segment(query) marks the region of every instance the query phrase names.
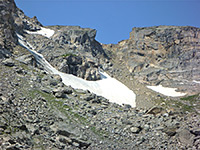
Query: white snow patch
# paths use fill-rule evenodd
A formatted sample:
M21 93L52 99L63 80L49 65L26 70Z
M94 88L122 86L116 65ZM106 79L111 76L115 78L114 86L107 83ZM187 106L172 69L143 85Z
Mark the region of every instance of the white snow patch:
M177 97L186 95L186 93L177 92L176 89L178 88L174 88L164 87L161 85L157 85L159 86L147 86L147 88L152 89L152 90L160 93L166 96Z
M42 27L41 26L41 30L35 31L24 30L29 34L38 34L44 36L48 38L49 38L56 32L54 30Z
M194 83L200 84L200 81L193 80Z
M65 85L69 86L69 85L76 89L79 89L88 90L100 96L107 98L110 102L114 102L121 105L122 104L128 104L132 106L132 107L136 107L136 105L135 101L136 97L135 93L123 84L117 80L111 77L107 74L104 72L100 72L101 76L101 80L95 81L88 81L70 74L63 73L57 70L47 62L43 56L35 51L34 50L34 49L29 43L24 40L22 36L18 35L18 39L19 43L31 52L36 58L39 63L43 65L48 72L52 72L53 74L57 74L61 76L62 80Z
M90 90L89 91L106 98L111 102L114 102L121 105L124 104L128 104L132 106L132 107L136 107L135 101L136 97L135 93L128 88L123 84L117 80L111 77L107 74L104 72L100 72L102 79L97 81L88 81L70 74L66 74L61 72L58 72L62 79L64 84L69 86L69 85L75 88L86 90Z

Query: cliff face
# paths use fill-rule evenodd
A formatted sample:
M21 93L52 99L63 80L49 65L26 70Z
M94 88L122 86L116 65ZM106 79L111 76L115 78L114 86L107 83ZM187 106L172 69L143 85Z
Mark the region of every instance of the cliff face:
M24 36L26 36L26 40L34 46L38 52L42 53L45 58L55 67L60 71L72 74L87 80L96 80L100 79L100 75L98 72L98 67L100 67L100 61L108 58L100 43L95 40L96 30L87 28L82 28L78 26L50 26L48 28L55 32L50 39L40 35L28 34L25 33Z
M14 0L0 0L0 58L7 57L11 56L11 55L13 52L14 48L17 44L18 43L17 41L16 32L21 33L23 33L23 30L26 29L31 30L35 30L40 29L41 24L38 22L36 17L30 18L24 15L23 11L16 7Z
M15 37L14 22L13 14L15 13L16 9L16 5L15 5L13 0L9 0L5 1L6 0L1 0L0 3L0 38L0 57L4 57L10 55L10 51L8 50L12 50L14 45L15 45L17 41L16 41Z
M104 48L109 49L114 52L116 56L125 61L125 65L131 74L142 83L145 83L149 85L154 85L163 84L168 86L177 87L183 90L191 92L198 91L197 85L192 86L194 89L190 91L193 80L200 80L200 66L199 68L200 60L200 29L193 27L187 27L165 26L157 26L159 27L134 28L130 34L130 39L119 42L117 45L105 45Z

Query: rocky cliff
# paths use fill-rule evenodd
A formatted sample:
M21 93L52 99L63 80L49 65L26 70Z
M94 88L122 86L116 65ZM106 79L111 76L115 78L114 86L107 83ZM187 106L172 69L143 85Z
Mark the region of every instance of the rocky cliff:
M200 149L199 112L200 112L199 77L199 55L199 28L191 27L160 26L156 27L138 28L133 28L129 39L122 41L115 45L111 44L107 45L103 45L95 40L96 30L83 28L76 26L49 26L44 29L54 31L51 36L38 34L35 32L41 32L44 28L36 17L29 18L15 5L14 0L0 0L0 119L0 149L4 149L9 150L14 149L18 150L25 149L99 149ZM64 85L60 76L49 74L41 64L23 47L19 45L16 33L20 34L26 41L30 43L37 52L42 54L50 64L60 71L78 76L87 80L100 80L99 70L104 70L108 73L122 82L136 93L136 98L137 107L133 108L129 105L119 105L114 103L110 103L107 99L90 92ZM175 87L184 92L191 95L179 98L168 97L148 89L145 85L157 85L161 84L164 86Z
M16 5L12 2L14 1L0 1L0 31L0 38L1 36L0 43L0 58L4 57L8 57L9 54L10 56L10 51L12 51L13 47L17 42L16 37L15 39L14 20L13 15L16 10Z
M53 26L55 27L48 27L56 32L50 39L44 37L40 35L35 35L25 34L27 39L39 52L43 54L48 61L60 71L78 76L84 79L89 80L97 80L101 78L98 72L98 67L100 67L100 59L108 59L100 43L95 40L96 30L92 29L85 29L78 26Z
M130 39L119 42L117 45L104 45L104 49L110 49L115 55L117 59L125 61L126 68L127 68L132 76L137 79L142 83L149 85L157 85L161 84L166 86L179 88L182 91L192 94L199 92L199 85L194 83L193 80L199 81L200 77L200 66L199 68L200 60L200 39L199 41L200 33L200 28L185 26L187 27L165 26L155 26L157 27L138 28L134 28L130 34Z

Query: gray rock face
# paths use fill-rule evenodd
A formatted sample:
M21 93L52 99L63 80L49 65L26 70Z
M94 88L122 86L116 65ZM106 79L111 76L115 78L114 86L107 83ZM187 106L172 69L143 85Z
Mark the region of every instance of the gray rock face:
M88 44L93 41L95 40L96 32L96 30L87 28L83 29L79 28L81 27L75 26L70 26L68 27L60 30L60 31L53 35L52 39L56 42L57 42L62 45L64 44L75 43L83 44L87 43Z
M0 49L2 49L1 51L5 50L3 49L11 50L12 52L13 47L17 42L15 36L14 24L14 20L13 15L16 10L16 6L14 2L14 0L1 0L0 3L0 38ZM2 52L0 55L1 55L4 53Z
M14 17L15 21L15 27L18 32L19 33L23 33L24 28L25 30L36 31L40 29L41 29L42 25L37 19L37 17L35 16L32 18L27 17L24 13L23 11L18 8L17 7L16 14Z
M1 34L0 43L0 58L9 57L13 51L13 47L17 45L17 38L15 32L19 33L22 35L27 35L27 40L39 51L50 61L53 65L58 67L60 71L67 73L73 74L77 76L81 77L87 80L97 80L101 78L97 70L99 64L98 60L105 57L106 55L101 45L95 39L96 34L96 30L87 28L81 28L78 26L66 26L68 27L61 26L57 26L51 27L55 32L51 39L41 36L29 35L25 33L25 30L34 31L41 30L42 24L38 21L36 17L30 18L25 15L21 9L17 8L13 0L1 0L0 3L1 10L0 17L0 36ZM27 63L28 60L22 60L23 58L18 58Z
M80 77L87 80L98 80L100 79L100 75L98 71L98 64L97 64L94 62L88 61L85 59L79 56L75 56L71 55L66 57L62 60L62 63L58 66L58 70L65 73L72 74L76 76Z
M0 0L0 58L8 57L11 56L15 46L16 46L18 42L15 32L21 33L22 35L24 29L31 30L38 30L42 26L39 22L36 17L30 18L24 15L24 14L21 10L17 8L15 3L14 0Z
M60 71L74 75L82 78L88 80L100 80L100 75L97 69L101 66L100 64L100 60L104 61L107 56L101 45L95 40L96 30L93 29L81 28L77 26L74 27L70 26L52 26L48 27L56 32L51 38L47 38L39 35L31 35L25 34L26 40L32 44L40 54L41 52L45 58L55 67Z
M104 49L109 49L116 52L116 60L122 60L126 61L126 66L129 71L135 78L140 80L141 83L145 83L151 85L163 84L167 86L176 87L191 94L198 93L200 87L196 84L192 90L191 85L193 80L199 80L200 76L200 69L199 65L200 61L200 29L195 27L185 26L187 27L165 26L157 26L153 27L139 28L134 28L130 34L130 39L119 42L117 45L104 45Z

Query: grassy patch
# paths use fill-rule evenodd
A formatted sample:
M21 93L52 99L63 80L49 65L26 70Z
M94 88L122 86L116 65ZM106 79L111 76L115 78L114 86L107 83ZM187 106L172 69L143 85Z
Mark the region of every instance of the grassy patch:
M194 111L194 107L192 106L187 105L183 105L182 108L185 113L186 111L190 112Z
M87 119L85 117L81 116L80 115L76 113L72 113L74 117L78 119L80 121L85 124L87 121Z
M63 99L55 100L55 97L52 95L38 90L34 90L30 92L29 93L30 97L33 98L38 94L42 96L43 98L49 102L51 108L59 111L63 114L71 121L75 121L82 124L87 124L88 122L87 123L87 118L84 117L80 115L79 114L72 111L73 110L70 106L66 105L64 105L65 100Z
M62 57L66 57L73 56L77 56L77 55L72 53L69 53L62 55Z
M106 131L98 130L97 130L95 126L91 126L93 127L90 127L91 131L97 135L100 136L101 140L102 139L106 138L104 137L109 135L108 134Z
M191 101L195 100L199 95L200 94L196 94L196 95L187 96L187 97L180 98L180 100Z
M162 105L162 107L167 109L174 108L176 110L184 112L196 112L195 107L193 104L198 100L196 98L200 95L198 94L190 96L180 98L180 100L176 99L178 100L170 99L172 100L165 100L165 99L161 97L160 99L156 99L155 102L156 104L160 106Z
M185 104L184 104L181 102L176 102L176 105L175 106L182 110L184 112L193 112L194 110L194 106L189 105Z

